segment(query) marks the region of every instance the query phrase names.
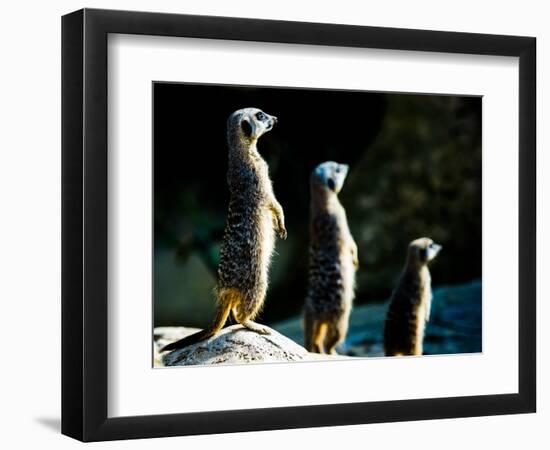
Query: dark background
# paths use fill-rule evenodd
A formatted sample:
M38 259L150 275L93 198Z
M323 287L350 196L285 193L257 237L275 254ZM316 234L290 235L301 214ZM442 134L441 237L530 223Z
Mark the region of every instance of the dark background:
M392 94L348 91L155 83L153 87L154 101L154 278L155 326L166 325L204 326L211 321L215 303L213 293L219 246L227 213L228 191L225 177L227 165L226 119L234 110L250 106L257 107L279 118L278 126L259 140L258 149L268 163L275 193L285 212L288 240L277 242L265 307L259 321L267 324L300 314L306 290L308 250L309 174L316 165L327 160L350 164L350 172L339 198L347 211L351 231L359 247L360 270L357 275L357 304L386 300L391 292L403 265L408 241L427 235L445 247L431 269L433 286L458 284L481 278L481 97Z

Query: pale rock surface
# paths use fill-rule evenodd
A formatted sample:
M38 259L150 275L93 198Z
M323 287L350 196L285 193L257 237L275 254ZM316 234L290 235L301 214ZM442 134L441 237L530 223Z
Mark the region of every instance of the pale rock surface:
M226 364L261 363L308 361L324 359L338 359L338 356L322 355L311 354L298 344L272 329L270 335L263 335L246 329L240 325L234 325L223 329L215 336L205 341L194 344L182 349L163 354L158 354L158 349L167 344L197 331L197 329L182 327L159 327L155 329L155 366L172 366Z

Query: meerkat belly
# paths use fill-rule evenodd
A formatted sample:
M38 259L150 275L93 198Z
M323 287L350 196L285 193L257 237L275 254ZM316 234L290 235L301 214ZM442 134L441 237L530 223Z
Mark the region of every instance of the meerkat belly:
M310 250L310 268L308 302L310 311L321 320L329 320L340 316L348 311L353 297L354 272L353 259L346 244L346 230L342 228L341 223L333 217L327 215L328 219L324 217L317 224L317 237Z
M425 332L426 324L429 319L431 305L432 295L431 288L427 287L424 287L421 294L421 301L418 307L416 315L416 325L415 332L417 341L421 342L423 340Z
M345 272L346 262L339 258L331 261L325 260L321 254L318 260L318 264L313 264L310 270L310 279L307 306L319 320L328 320L341 315L345 313L348 308L351 301L351 296L349 290L350 281Z
M274 247L275 241L272 212L266 208L264 208L258 212L257 231L258 240L257 245L257 254L258 266L260 270L260 275L263 279L267 280L268 271Z
M236 214L235 209L229 218L220 254L219 277L219 286L237 288L243 291L255 291L259 285L266 284L269 261L274 247L274 233L270 211L263 208L257 208L253 210L244 210Z
M342 278L343 294L343 301L347 304L351 303L353 299L355 290L356 268L353 259L353 254L349 251L350 245L343 245L340 254L340 261Z
M418 308L415 319L415 323L411 327L411 333L415 338L417 342L423 339L424 335L425 327L425 313L426 315L425 307L422 303Z

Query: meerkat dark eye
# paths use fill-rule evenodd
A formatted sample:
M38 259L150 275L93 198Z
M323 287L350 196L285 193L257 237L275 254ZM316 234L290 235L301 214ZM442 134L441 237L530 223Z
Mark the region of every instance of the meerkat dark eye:
M261 121L263 121L267 120L267 118L266 114L260 111L256 114L256 118Z
M336 173L340 173L340 167L336 167L335 171Z

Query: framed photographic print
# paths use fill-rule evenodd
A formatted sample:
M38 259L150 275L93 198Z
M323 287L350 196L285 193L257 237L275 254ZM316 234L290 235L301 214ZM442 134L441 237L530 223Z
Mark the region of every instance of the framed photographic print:
M63 178L62 433L84 441L92 441L534 412L536 403L535 292L535 130L535 38L231 18L84 9L62 17L62 174Z

